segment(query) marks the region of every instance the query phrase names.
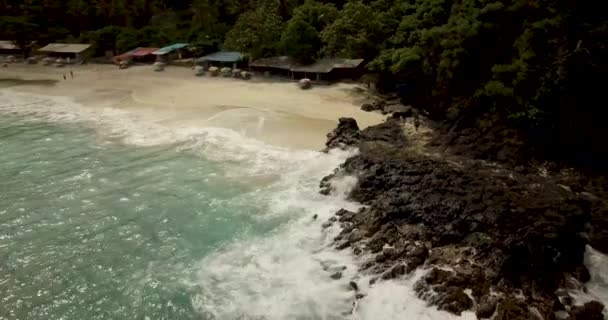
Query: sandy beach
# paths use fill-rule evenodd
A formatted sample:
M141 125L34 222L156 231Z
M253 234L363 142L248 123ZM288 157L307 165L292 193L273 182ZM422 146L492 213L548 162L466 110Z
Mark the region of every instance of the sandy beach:
M111 108L125 111L143 121L171 128L185 128L216 127L232 129L242 134L271 144L289 148L318 150L323 147L326 134L334 128L339 117L349 116L355 118L362 128L381 122L384 118L380 114L364 112L358 108L364 96L356 93L354 84L339 84L315 87L311 90L301 90L292 82L274 82L263 79L247 81L229 78L195 77L191 69L184 67L169 67L163 72L154 72L150 66L137 66L124 70L108 65L88 65L59 68L37 65L11 65L0 70L0 79L53 80L54 84L36 83L10 87L9 90L42 95L69 97L85 108L95 110ZM70 75L71 70L75 74L73 79ZM62 79L65 73L67 80Z

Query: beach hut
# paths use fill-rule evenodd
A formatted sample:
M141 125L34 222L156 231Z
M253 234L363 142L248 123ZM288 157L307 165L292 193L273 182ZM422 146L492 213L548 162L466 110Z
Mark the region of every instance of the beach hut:
M250 69L253 71L267 75L273 74L282 76L291 77L291 69L297 64L297 60L293 58L285 56L278 56L280 57L263 58L252 61L249 65Z
M230 67L233 69L238 69L238 64L244 60L244 55L239 52L232 52L222 51L220 52L216 52L197 59L197 63L204 65L212 66L225 67Z
M68 61L72 62L79 63L83 61L83 53L92 46L89 44L72 44L56 43L52 43L38 50L40 52L47 53L49 57L66 59L66 63Z
M190 47L188 43L177 43L170 45L151 52L156 57L156 61L163 62L167 63L173 60L177 60L185 58L189 53L186 48Z
M292 77L296 79L308 78L313 75L317 81L324 80L329 80L352 79L358 78L362 73L361 66L364 60L362 59L346 59L324 58L326 59L321 59L311 64L305 65L297 64L291 68Z

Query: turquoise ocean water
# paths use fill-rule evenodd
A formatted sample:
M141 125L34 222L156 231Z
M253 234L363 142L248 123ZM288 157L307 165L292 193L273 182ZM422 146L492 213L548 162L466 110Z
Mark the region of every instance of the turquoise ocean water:
M319 262L350 264L350 257L327 248L331 234L323 234L320 227L321 219L312 220L313 213L325 218L347 203L337 198L329 201L316 193L319 179L338 165L345 155L325 155L310 151L295 152L268 146L221 129L197 131L170 132L111 111L87 113L65 100L6 93L0 94L0 319L345 319L352 306L353 293L348 291L348 281L329 281Z

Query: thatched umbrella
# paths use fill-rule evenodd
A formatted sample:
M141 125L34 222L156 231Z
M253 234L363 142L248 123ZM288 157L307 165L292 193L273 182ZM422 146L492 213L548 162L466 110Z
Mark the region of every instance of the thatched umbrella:
M232 75L232 69L228 67L225 67L220 70L220 71L224 77L231 77Z
M241 78L246 80L250 80L252 77L252 73L247 71L243 71L242 73L241 71Z
M55 66L58 67L64 67L65 65L65 61L63 59L59 58L55 60Z
M209 70L211 76L214 77L218 76L219 74L219 68L215 67L210 67Z
M300 80L298 84L299 85L301 89L310 89L312 87L312 83L310 79L306 78L304 78Z

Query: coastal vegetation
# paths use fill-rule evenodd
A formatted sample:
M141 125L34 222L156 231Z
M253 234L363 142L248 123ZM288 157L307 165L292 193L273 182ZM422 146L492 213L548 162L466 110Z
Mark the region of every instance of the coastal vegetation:
M370 70L381 75L380 89L394 90L395 83L407 83L414 97L408 102L433 119L446 120L459 128L480 126L479 120L489 121L492 128L503 125L517 130L518 139L532 142L540 151L586 165L596 165L606 159L600 155L605 150L604 137L608 136L608 126L602 125L607 114L601 93L607 84L608 36L608 20L600 14L607 6L606 2L542 0L400 0L394 1L253 0L247 1L225 0L69 0L2 0L0 4L0 38L15 40L28 55L32 42L68 41L93 43L95 55L124 52L138 46L160 46L177 42L190 42L199 55L222 49L246 52L251 58L288 55L307 61L320 57L365 58Z

